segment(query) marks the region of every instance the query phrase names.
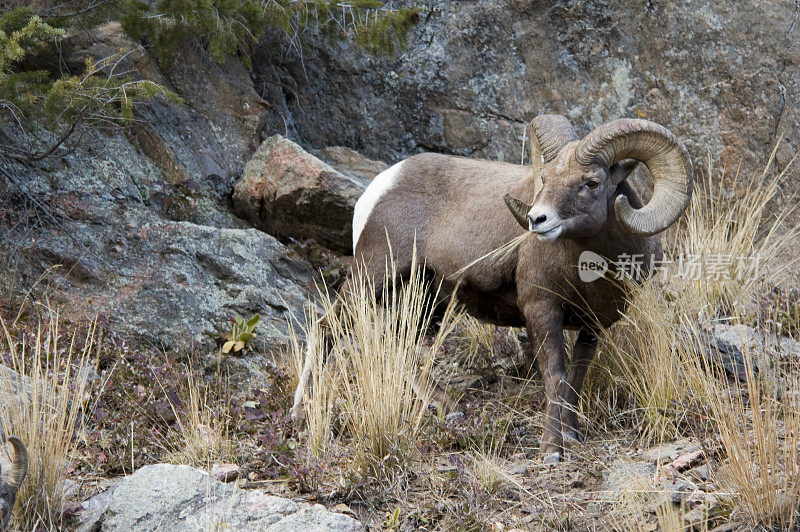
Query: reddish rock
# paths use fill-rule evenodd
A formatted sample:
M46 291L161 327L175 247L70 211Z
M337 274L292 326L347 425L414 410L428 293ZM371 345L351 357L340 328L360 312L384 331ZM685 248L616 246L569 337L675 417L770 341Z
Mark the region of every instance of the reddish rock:
M227 483L235 481L238 478L240 470L238 465L229 463L219 463L213 465L211 469L211 475L219 481Z
M346 252L352 252L352 218L355 202L367 186L367 180L342 174L324 162L305 151L295 143L277 135L265 140L245 167L242 178L234 186L233 203L238 213L256 227L278 238L313 239L330 248Z

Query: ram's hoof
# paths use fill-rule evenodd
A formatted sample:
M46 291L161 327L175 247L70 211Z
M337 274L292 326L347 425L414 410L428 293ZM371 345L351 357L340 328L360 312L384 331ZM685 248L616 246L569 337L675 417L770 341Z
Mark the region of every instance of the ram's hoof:
M562 455L561 451L556 451L545 455L542 460L544 464L554 464L559 463L562 459Z
M577 430L571 430L569 431L565 431L562 433L563 441L571 443L583 443L584 439L583 435Z
M300 432L304 428L305 422L305 410L301 404L301 408L297 409L293 408L290 418L293 427L296 432Z

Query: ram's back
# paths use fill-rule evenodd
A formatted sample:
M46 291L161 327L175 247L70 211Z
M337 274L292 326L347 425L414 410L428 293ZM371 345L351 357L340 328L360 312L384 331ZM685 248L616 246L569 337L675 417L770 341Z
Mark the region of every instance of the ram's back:
M496 315L508 312L490 307L512 305L516 315L516 290L514 284L516 261L514 256L500 264L492 260L481 261L458 276L453 276L470 263L505 244L524 232L506 208L503 197L507 193L533 200L534 193L530 167L505 163L436 154L420 154L398 163L377 176L356 204L353 227L355 258L364 261L373 275L383 272L390 251L400 274L409 270L415 247L420 262L439 281L444 281L444 289L451 288L458 277L461 283L459 298L468 305L473 298L485 309L470 309L471 313L492 321L508 321Z

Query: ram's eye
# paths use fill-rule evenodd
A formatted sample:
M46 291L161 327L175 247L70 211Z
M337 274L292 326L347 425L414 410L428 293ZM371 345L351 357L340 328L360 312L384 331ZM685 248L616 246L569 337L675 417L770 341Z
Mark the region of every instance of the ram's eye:
M588 188L593 190L597 188L599 186L599 182L594 180L589 180L591 181L587 181L585 184Z

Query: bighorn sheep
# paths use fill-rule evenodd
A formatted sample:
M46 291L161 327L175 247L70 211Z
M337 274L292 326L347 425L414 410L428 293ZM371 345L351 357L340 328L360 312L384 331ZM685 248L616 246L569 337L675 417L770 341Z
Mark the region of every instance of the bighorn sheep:
M20 439L14 436L10 436L6 439L14 448L13 466L5 478L0 475L0 530L6 530L16 500L16 496L28 471L28 458L27 449Z
M541 449L546 461L559 461L566 441L581 440L576 412L579 394L589 364L594 356L599 329L617 321L627 302L623 284L607 278L585 283L579 273L579 258L587 251L614 261L622 257L638 256L647 277L662 258L659 234L678 220L689 204L693 186L692 164L684 145L666 128L647 120L620 119L604 125L580 139L565 116L541 114L532 121L532 166L526 166L428 153L416 155L392 166L374 179L356 204L353 225L354 254L380 288L390 247L400 276L409 273L414 246L427 271L447 289L458 285L456 296L472 316L498 325L526 327L544 381L546 394L545 420ZM644 207L626 180L640 161L649 169L655 183L652 198ZM463 267L524 233L525 229L539 237L525 239L507 261L481 261L463 271ZM293 417L302 419L304 391L312 363L309 355L296 393ZM564 329L579 330L569 370L565 368ZM516 197L534 201L532 207Z

